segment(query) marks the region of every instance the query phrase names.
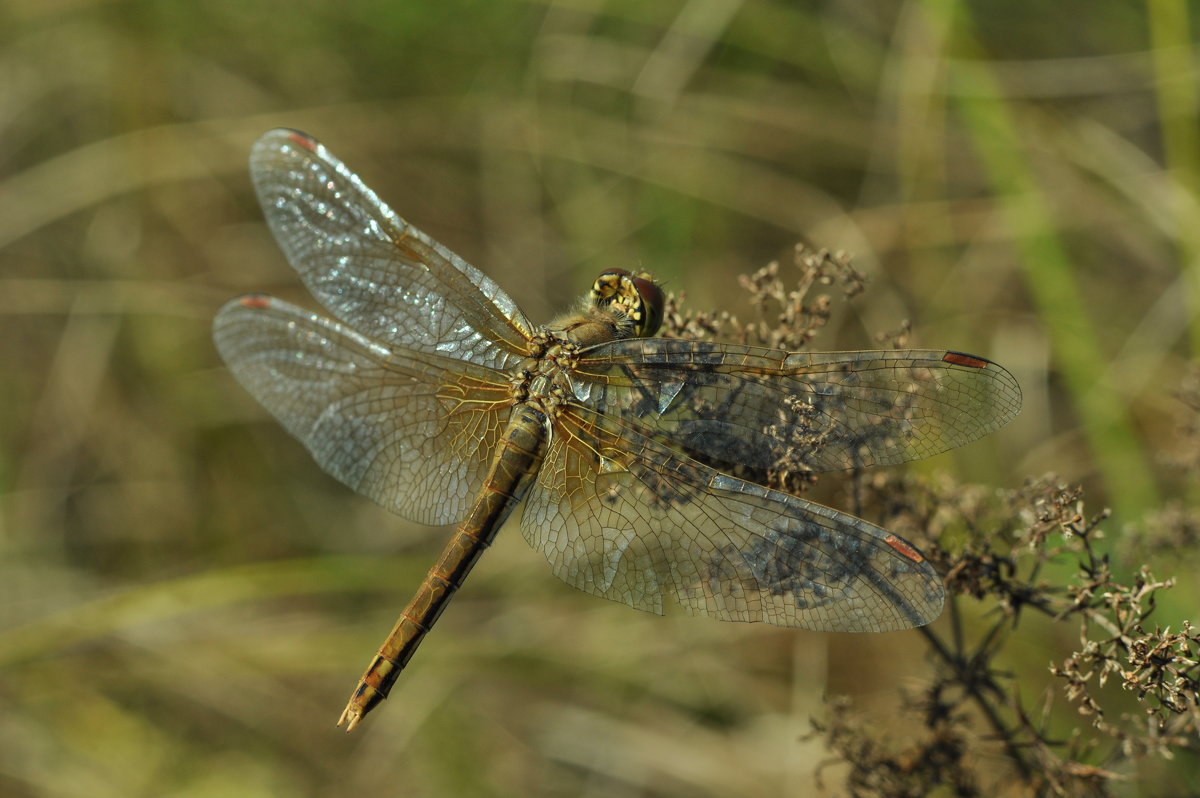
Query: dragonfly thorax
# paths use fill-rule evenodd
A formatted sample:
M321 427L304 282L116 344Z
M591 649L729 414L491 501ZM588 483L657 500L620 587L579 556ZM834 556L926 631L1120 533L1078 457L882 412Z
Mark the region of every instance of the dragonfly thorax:
M663 316L664 298L661 290L646 273L635 275L622 269L611 269L601 273L577 310L557 318L547 326L548 332L581 348L614 340L652 336L659 330Z
M553 417L557 406L571 394L570 370L576 366L578 344L550 331L545 332L534 341L539 344L534 349L532 356L526 358L514 372L510 390L514 401L531 405L548 417Z
M580 348L626 338L634 337L634 322L618 309L613 309L585 304L577 310L559 317L547 325L547 331L558 340L571 343Z

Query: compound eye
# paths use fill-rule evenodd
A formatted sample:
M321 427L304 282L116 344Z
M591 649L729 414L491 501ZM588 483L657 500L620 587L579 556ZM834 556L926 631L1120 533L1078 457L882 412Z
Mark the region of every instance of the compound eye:
M661 326L664 317L665 297L660 287L648 275L644 273L631 278L639 296L642 318L636 322L636 337L650 337L655 335Z

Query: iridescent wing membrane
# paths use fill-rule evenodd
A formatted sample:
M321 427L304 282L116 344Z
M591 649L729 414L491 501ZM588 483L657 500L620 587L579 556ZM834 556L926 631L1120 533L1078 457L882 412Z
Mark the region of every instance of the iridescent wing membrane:
M588 592L658 613L669 596L689 610L721 618L842 631L879 631L917 626L935 618L942 607L943 585L928 563L908 543L865 521L719 471L741 464L766 470L796 463L813 471L900 462L954 448L999 427L1018 411L1021 395L1010 374L987 360L943 351L797 354L724 344L658 339L624 339L583 350L569 376L573 392L549 415L545 456L524 501L522 532L565 582ZM214 324L217 346L239 380L307 446L322 467L343 482L404 517L430 524L459 522L480 490L514 407L511 378L539 333L495 282L395 215L321 144L295 131L275 130L258 140L250 166L269 224L304 282L338 322L267 297L249 296L225 305Z
M227 304L217 317L215 336L218 348L239 381L307 447L320 466L340 481L392 511L420 523L438 525L458 522L473 500L507 421L511 403L507 385L494 370L463 361L400 347L386 347L344 326L274 298L251 296Z
M1013 376L999 366L976 356L942 350L791 353L779 350L689 340L629 339L603 344L585 352L573 372L577 398L597 411L615 416L693 454L718 465L770 469L797 468L817 472L893 464L924 458L961 446L1003 426L1019 412L1022 394Z
M805 468L819 471L904 461L941 452L975 439L1007 422L1020 408L1020 390L1008 371L980 358L947 351L792 353L696 341L637 339L604 344L582 353L572 373L577 403L563 412L536 486L525 500L524 532L530 544L546 553L557 576L583 591L660 612L662 595L671 595L688 610L728 620L756 621L830 631L884 631L922 625L939 615L944 595L939 577L910 545L876 526L840 512L730 476L700 462L761 469Z
M314 295L342 324L276 299L254 295L231 301L219 313L213 326L216 346L240 382L305 445L327 473L397 514L421 523L437 525L459 522L478 490L512 405L505 370L524 357L532 325L491 279L397 216L326 148L302 133L278 128L259 138L252 150L249 168L268 221L290 262Z

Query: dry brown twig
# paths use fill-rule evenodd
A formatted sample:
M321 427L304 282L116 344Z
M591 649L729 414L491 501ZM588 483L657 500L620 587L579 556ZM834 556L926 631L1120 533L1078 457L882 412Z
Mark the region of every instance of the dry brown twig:
M1156 578L1146 564L1123 580L1115 570L1104 542L1108 511L1087 512L1082 491L1047 474L1010 491L958 484L947 477L929 479L882 471L854 474L851 485L855 510L921 545L945 579L948 595L947 622L920 630L930 647L932 667L925 688L908 698L905 711L921 733L902 746L881 740L845 699L830 699L827 718L813 721L814 734L823 738L837 761L849 766L843 788L852 796L919 796L933 791L960 796L987 795L1003 783L1005 794L1107 796L1126 771L1148 756L1171 758L1178 750L1200 751L1200 633L1186 620L1177 630L1151 623L1159 592L1172 588L1173 580ZM813 290L839 284L845 301L862 292L866 282L844 255L797 247L793 257L795 287L789 289L777 261L741 281L758 318L746 324L728 312L708 313L681 310L682 297L669 296L665 335L730 339L747 344L792 349L806 348L830 319L834 300ZM1040 710L1034 714L1023 700L1014 675L1000 666L1025 614L1078 627L1078 650L1050 666ZM1191 409L1180 438L1197 444L1177 456L1180 468L1200 472L1200 378L1186 382L1180 396ZM1174 506L1148 521L1162 540L1181 545L1197 540L1198 512ZM1085 727L1054 731L1051 712L1058 694L1091 721ZM776 488L798 492L816 479L801 463L795 472L756 475ZM963 602L991 605L990 623L981 630L964 620ZM1111 711L1112 682L1135 698L1141 714ZM898 347L906 346L912 330L906 326L880 339ZM1062 576L1064 564L1072 563L1073 574Z

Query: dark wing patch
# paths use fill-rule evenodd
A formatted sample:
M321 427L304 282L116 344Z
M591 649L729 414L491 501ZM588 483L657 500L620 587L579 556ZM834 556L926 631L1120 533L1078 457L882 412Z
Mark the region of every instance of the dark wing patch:
M649 437L677 444L696 457L721 467L749 466L758 469L824 471L897 463L932 456L977 439L1004 425L1020 411L1021 392L1013 376L995 363L973 356L939 350L794 353L728 344L663 339L613 341L585 351L572 375L577 399L597 411L620 419Z
M560 410L538 479L525 498L522 531L531 545L546 555L556 576L581 590L651 612L661 612L667 596L691 612L727 620L758 621L824 631L884 631L909 628L930 622L941 612L944 594L941 581L928 563L911 555L916 549L882 529L838 511L723 474L663 446L622 423L578 406Z

